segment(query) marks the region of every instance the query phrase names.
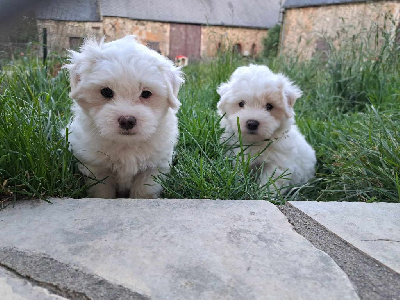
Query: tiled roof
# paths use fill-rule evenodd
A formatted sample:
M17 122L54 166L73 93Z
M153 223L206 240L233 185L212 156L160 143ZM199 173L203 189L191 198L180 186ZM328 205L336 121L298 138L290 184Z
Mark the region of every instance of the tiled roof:
M268 28L274 26L278 21L280 6L280 0L186 0L151 0L143 1L117 0L102 0L101 12L103 16L116 16L137 19L171 22L233 26L254 27Z
M37 15L38 19L68 20L79 21L96 21L100 20L100 16L124 17L137 20L148 20L166 22L197 24L222 25L231 26L265 28L269 28L277 24L279 16L281 0L96 0L50 0L48 6L40 9Z
M48 0L44 5L40 5L36 10L36 17L39 19L64 20L65 21L100 21L99 6L97 0Z

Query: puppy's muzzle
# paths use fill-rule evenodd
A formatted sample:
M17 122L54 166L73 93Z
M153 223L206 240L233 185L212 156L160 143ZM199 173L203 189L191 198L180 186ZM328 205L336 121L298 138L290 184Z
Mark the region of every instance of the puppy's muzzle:
M136 124L136 118L132 116L121 116L118 118L119 126L119 127L123 129L128 130L132 129Z
M258 129L259 123L257 120L249 120L246 122L246 126L249 131L252 132L256 131Z

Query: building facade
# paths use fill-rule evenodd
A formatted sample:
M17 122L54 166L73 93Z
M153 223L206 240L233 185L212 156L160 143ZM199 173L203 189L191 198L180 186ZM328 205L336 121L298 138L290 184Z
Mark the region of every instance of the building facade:
M195 60L215 56L220 47L229 44L243 55L254 56L262 51L262 41L267 36L269 28L277 24L280 10L280 0L268 0L259 5L259 1L249 1L245 3L241 0L227 1L188 1L180 2L154 1L147 3L137 1L109 0L79 0L67 1L53 0L49 6L41 8L37 14L37 24L39 33L47 35L46 43L49 51L59 52L68 49L77 49L86 36L106 37L106 41L117 39L129 34L135 35L140 42L172 59L179 55L183 55Z
M359 38L370 36L370 39L366 38L371 44L376 42L373 37L374 33L378 28L383 29L393 35L397 34L399 27L400 1L372 1L350 0L287 0L284 5L284 9L283 23L281 32L280 49L280 54L290 54L299 56L305 59L309 59L314 55L326 50L329 48L328 41L337 46L345 39L350 39L355 37Z

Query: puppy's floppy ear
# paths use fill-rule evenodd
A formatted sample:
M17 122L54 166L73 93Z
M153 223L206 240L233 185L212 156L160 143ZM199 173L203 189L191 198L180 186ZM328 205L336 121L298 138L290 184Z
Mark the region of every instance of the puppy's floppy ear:
M78 84L80 80L80 76L78 73L78 66L76 62L77 61L80 54L80 53L77 52L72 50L68 50L69 54L69 56L70 64L67 64L63 66L63 68L68 69L69 73L71 89L71 91L75 89Z
M179 100L178 99L178 95L181 84L184 82L183 75L183 74L180 68L174 67L171 62L171 65L167 66L164 66L164 68L162 68L164 75L167 87L168 95L168 100L169 104L172 109L177 109L179 108L181 104Z
M277 75L279 76L281 80L282 88L283 92L287 98L288 104L292 109L297 99L301 97L302 93L302 92L298 86L296 85L285 76L281 74Z
M227 83L221 83L219 87L217 88L217 92L221 97L220 101L217 104L217 108L220 114L222 115L225 113L226 99L225 94L229 91L230 87L230 83L229 82Z
M285 76L282 74L277 74L279 83L279 88L281 91L282 95L282 99L286 99L287 101L287 106L285 107L285 111L286 115L288 118L292 118L294 114L293 106L298 98L301 97L302 93L299 87L292 82Z
M221 83L219 87L217 88L217 92L221 97L229 90L230 84L228 83Z
M80 48L80 53L72 50L68 50L69 54L69 64L64 65L63 68L69 69L71 92L75 90L77 86L80 81L82 73L84 69L89 69L101 56L101 49L104 44L105 36L98 42L96 37L92 36L85 39L83 44Z

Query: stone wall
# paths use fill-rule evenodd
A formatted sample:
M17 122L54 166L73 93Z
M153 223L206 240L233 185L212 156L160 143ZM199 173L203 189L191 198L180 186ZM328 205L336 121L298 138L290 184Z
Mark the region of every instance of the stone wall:
M148 21L134 20L126 18L112 17L103 17L102 22L77 22L67 21L37 20L39 34L41 34L43 28L47 28L47 41L49 51L61 52L66 49L75 48L79 38L82 39L89 35L93 35L99 38L105 36L107 41L115 40L129 34L135 35L139 41L158 51L164 55L169 57L170 45L170 23ZM254 56L260 54L263 46L262 39L267 36L267 29L262 29L240 28L220 26L202 26L201 29L200 53L202 58L211 57L216 56L218 47L223 47L236 45L240 45L240 51L242 55Z
M203 58L208 57L212 57L216 55L218 48L228 45L232 46L237 44L241 44L241 54L246 55L258 55L262 51L263 43L262 44L263 38L267 36L267 29L260 29L242 28L218 26L202 26L202 32L201 55Z
M324 51L327 47L325 40L331 40L334 45L338 45L345 39L351 39L353 35L362 34L366 36L371 33L371 29L376 25L382 27L386 26L387 30L394 34L399 23L400 3L396 1L384 1L380 2L374 2L358 3L299 8L293 8L285 10L284 20L281 35L281 43L280 52L287 54L295 54L307 60L320 50ZM373 43L372 38L369 42Z
M39 33L39 39L41 43L43 40L43 28L47 28L47 44L48 52L57 52L59 53L65 51L65 49L76 48L85 37L90 36L95 36L99 38L103 36L103 22L82 22L64 21L42 20L38 20L37 25Z
M170 24L166 23L149 21L134 20L126 18L112 17L103 17L104 34L108 41L120 38L126 35L131 34L135 35L139 41L162 53L163 55L168 56L169 54L169 40Z

